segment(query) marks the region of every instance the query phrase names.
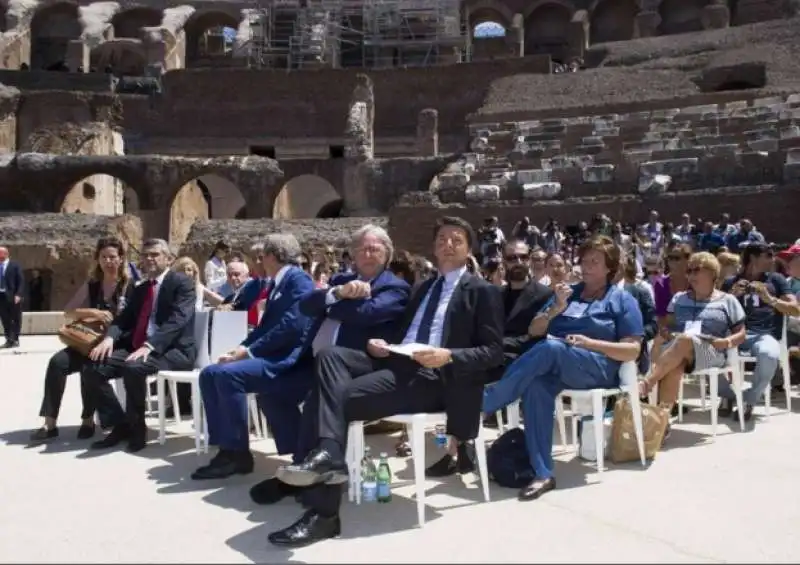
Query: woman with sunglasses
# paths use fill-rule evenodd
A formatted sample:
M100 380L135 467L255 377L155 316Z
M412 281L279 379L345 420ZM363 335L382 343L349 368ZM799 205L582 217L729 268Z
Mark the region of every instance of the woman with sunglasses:
M723 367L726 363L726 350L739 345L745 338L745 313L738 301L731 295L716 289L716 281L720 273L719 261L710 253L702 252L691 256L687 263L686 273L689 278L689 289L675 294L669 305L662 335L666 342L660 356L654 359L650 372L640 384L640 394L646 397L655 385L659 385L659 404L672 408L676 403L681 379L685 373L716 367ZM723 376L719 382L727 381Z
M659 326L659 334L654 341L651 354L654 361L660 354L666 336L670 335L667 325L668 307L675 294L688 290L689 285L686 270L688 261L692 254L692 247L686 243L674 247L666 256L668 274L657 279L653 283L653 289L656 314Z

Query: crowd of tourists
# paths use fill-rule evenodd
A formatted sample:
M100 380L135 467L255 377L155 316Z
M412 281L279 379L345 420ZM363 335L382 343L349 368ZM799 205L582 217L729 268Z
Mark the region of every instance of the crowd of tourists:
M291 454L291 462L251 488L253 502L267 505L292 496L304 507L297 522L268 535L269 543L296 548L340 534L341 486L349 480L345 456L349 421L375 422L396 414L445 412L450 440L445 455L426 469L427 477L444 477L476 470L475 442L482 421L515 402L521 403L531 480L519 490L520 500L534 500L556 487L552 457L553 415L559 393L566 389L615 388L621 363L638 362L642 398L658 385L658 404L673 408L683 375L705 368L725 366L727 349L745 348L756 360L742 408L748 421L777 373L785 319L794 345L800 286L800 244L777 252L747 220L695 224L686 215L678 226L661 223L655 211L643 226L628 228L602 215L567 231L551 220L541 231L523 218L507 238L492 217L478 231L460 217L442 217L431 234L431 259L397 250L384 228L367 224L354 233L348 250L304 250L291 233L273 233L238 253L220 241L202 268L189 257L174 258L164 240L145 241L134 270L121 241L108 237L96 242L95 267L66 308L67 318L78 318L87 308L108 313L105 337L85 356L69 347L54 354L46 369L40 414L44 423L30 435L34 444L58 438L58 416L67 376L79 373L83 408L79 439L96 436L95 413L105 434L89 447L104 450L124 443L132 453L146 448L146 377L164 370L191 370L198 355L193 319L198 310L248 311L249 332L243 342L200 371L199 384L215 455L191 475L192 480L219 480L253 471L247 395L255 392L280 454ZM730 382L720 376L719 388L723 413L736 414ZM125 392L124 409L108 381L122 378ZM8 272L9 252L0 250L0 273ZM186 393L172 410L190 406Z

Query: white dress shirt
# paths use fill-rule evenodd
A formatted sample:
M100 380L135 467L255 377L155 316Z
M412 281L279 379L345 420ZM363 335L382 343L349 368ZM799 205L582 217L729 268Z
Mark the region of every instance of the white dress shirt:
M466 265L464 267L450 272L444 275L444 282L440 299L435 312L431 328L430 337L428 345L436 348L441 347L443 328L448 307L453 294L456 287L462 277L467 271ZM425 297L420 304L408 329L402 344L416 343L417 334L432 291L435 281L430 287Z
M204 268L204 271L206 287L215 292L224 284L227 282L227 271L225 261L215 256L208 260Z

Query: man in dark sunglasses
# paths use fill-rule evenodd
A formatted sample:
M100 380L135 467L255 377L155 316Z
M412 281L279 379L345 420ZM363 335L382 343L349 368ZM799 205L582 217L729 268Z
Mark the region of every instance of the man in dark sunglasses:
M773 271L774 263L774 252L769 244L758 242L752 242L743 249L743 272L723 282L722 290L735 295L745 309L746 339L739 348L757 359L753 373L752 387L744 392L743 397L745 404L745 420L751 419L754 404L758 402L774 376L778 367L781 353L781 341L785 315L794 316L800 314L800 309L794 296L791 292L785 277ZM720 397L729 400L728 406L723 407L725 412L729 411L734 394L726 379L720 379Z

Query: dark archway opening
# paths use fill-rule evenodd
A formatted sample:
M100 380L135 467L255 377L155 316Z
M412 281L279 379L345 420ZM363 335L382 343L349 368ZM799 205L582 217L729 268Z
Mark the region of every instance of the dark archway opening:
M51 307L51 295L53 272L51 269L41 268L25 269L23 275L26 282L26 296L23 302L25 311L36 312L50 311Z
M335 200L323 205L317 214L316 218L337 218L341 217L344 201L341 199Z
M746 90L755 88L759 88L761 85L756 84L752 82L742 81L732 81L730 82L724 83L718 86L714 90L715 92L730 91Z

